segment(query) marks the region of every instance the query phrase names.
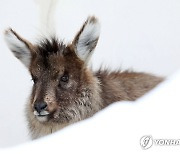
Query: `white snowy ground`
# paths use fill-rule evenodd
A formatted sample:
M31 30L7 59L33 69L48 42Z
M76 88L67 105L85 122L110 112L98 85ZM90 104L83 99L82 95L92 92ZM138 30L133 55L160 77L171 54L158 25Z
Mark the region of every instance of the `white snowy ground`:
M156 89L134 103L122 102L116 103L96 115L92 118L69 127L53 135L43 139L31 142L29 139L24 116L24 106L30 92L32 84L30 76L24 67L11 53L7 48L2 35L4 29L11 27L24 37L34 42L42 32L38 25L38 17L37 8L33 0L0 0L0 29L1 33L0 38L0 132L0 153L17 153L38 152L46 153L50 152L71 153L141 153L145 152L154 153L178 153L180 146L152 146L149 150L143 151L140 145L140 138L145 135L150 135L155 139L180 139L180 126L179 122L180 112L180 99L179 95L180 87L180 72L178 73L180 66L180 0L174 0L168 1L162 0L97 0L60 0L56 14L56 27L58 36L66 41L71 41L85 19L90 15L95 15L99 18L102 27L100 40L92 59L93 68L96 69L102 64L113 69L121 67L123 69L131 68L135 70L148 72L164 76L168 76L168 80L162 84Z

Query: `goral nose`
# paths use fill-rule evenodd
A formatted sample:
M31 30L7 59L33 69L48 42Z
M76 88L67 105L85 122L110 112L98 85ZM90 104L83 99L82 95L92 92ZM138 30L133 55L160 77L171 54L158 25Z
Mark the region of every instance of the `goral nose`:
M41 102L35 102L34 107L35 110L39 113L44 110L45 110L46 106L47 108L47 103L43 101Z

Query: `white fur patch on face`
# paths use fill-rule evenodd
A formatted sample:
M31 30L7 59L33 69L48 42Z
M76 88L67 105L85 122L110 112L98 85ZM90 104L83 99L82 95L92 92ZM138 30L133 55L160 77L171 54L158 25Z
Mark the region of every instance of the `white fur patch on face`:
M33 112L35 116L39 115L40 114L36 111Z
M100 31L100 25L98 21L95 17L89 17L82 28L82 31L80 31L80 34L78 39L75 45L77 51L76 51L78 55L83 61L87 60L87 57L88 59L90 54L91 56L91 51L93 51L97 43L98 37L99 39Z
M46 122L48 119L48 117L46 116L36 116L37 120L41 122Z
M25 43L16 36L14 31L11 29L9 29L5 31L4 37L7 44L9 48L18 59L28 68L30 63L31 58L31 54L29 49Z

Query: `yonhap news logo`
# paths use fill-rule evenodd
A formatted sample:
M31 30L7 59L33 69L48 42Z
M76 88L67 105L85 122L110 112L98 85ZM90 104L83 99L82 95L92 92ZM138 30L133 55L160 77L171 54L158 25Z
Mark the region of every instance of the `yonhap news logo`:
M150 135L146 135L142 137L141 136L140 142L140 146L143 147L141 148L145 150L151 148L153 145L158 146L180 146L180 139L152 139L154 138Z
M146 135L148 136L143 136L140 140L140 144L143 149L148 149L153 145L153 141L152 136L150 136Z

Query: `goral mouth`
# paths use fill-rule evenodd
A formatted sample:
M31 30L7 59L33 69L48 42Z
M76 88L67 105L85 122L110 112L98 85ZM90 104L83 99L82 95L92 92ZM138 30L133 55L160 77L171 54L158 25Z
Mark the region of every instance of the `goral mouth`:
M33 112L38 121L43 122L49 121L48 120L49 114L51 114L47 111L42 111L39 113L36 111Z
M50 114L48 111L41 111L40 113L36 111L33 112L35 116L46 116Z
M49 115L36 115L36 117L47 117Z

